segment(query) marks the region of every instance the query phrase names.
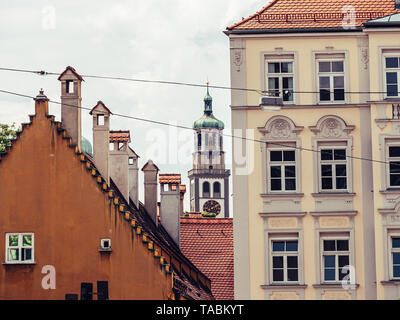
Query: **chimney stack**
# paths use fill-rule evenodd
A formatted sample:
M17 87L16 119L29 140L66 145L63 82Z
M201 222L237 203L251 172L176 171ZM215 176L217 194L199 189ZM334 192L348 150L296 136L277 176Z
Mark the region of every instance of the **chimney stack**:
M110 170L110 174L112 179L119 189L127 202L129 204L129 174L128 170L129 164L128 165L129 159L128 151L130 140L130 131L110 131L109 136L110 149L109 152Z
M38 116L45 117L48 113L48 102L49 100L45 94L44 96L44 91L41 89L38 95L34 98L35 102L35 115Z
M159 177L161 200L160 198L160 209L161 223L164 227L168 233L178 246L180 246L180 227L181 205L181 194L180 190L181 176L180 174L160 174Z
M138 190L138 160L139 156L135 153L133 149L128 146L128 160L129 174L128 172L129 178L129 195L131 199L136 206L139 207Z
M180 186L180 213L182 217L184 213L184 196L186 192L186 185L182 184Z
M157 226L158 225L157 212L157 179L159 168L150 160L143 166L142 170L144 173L144 193L145 201L144 205L146 210L153 220Z
M68 134L72 139L73 144L77 145L80 151L81 149L81 99L82 101L81 92L81 83L83 79L72 67L68 66L61 74L58 79L61 83L61 121L63 126L67 131Z
M111 111L105 106L103 102L99 101L95 107L90 111L90 115L92 115L93 119L93 151L94 159L96 166L108 184L110 183L109 149L109 137L110 119Z

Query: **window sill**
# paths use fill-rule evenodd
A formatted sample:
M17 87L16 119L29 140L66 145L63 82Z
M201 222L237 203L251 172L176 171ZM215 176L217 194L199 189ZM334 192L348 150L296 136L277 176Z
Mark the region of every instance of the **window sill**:
M379 192L382 194L395 194L400 193L400 188L389 188L385 190L380 190Z
M98 251L101 253L111 253L112 252L112 248L108 249L99 249Z
M290 197L288 198L297 197L303 197L304 195L304 193L290 192L279 192L275 193L269 192L271 193L264 193L259 195L263 198L272 197L283 197L281 198Z
M339 283L322 283L320 284L314 284L313 287L316 288L333 288L337 288L345 290L347 289L343 288L343 284ZM357 289L360 285L358 284L347 284L345 285L351 286L355 286Z
M307 285L303 284L288 284L284 283L286 284L277 284L261 285L260 287L263 289L303 289L307 288Z
M34 265L38 264L34 261L30 262L4 262L1 264L6 265Z
M381 281L381 284L385 286L385 285L400 286L400 279L395 279L397 280L393 280Z
M353 197L357 194L356 193L342 192L320 192L318 193L312 193L312 196L315 197L349 197Z

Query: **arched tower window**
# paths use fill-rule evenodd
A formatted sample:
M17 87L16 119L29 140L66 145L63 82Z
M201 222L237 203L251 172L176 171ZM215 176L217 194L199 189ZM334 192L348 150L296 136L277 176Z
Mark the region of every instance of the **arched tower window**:
M203 185L203 197L210 197L210 186L209 182L204 182Z
M213 197L216 198L220 198L221 196L221 187L219 182L214 182L213 187Z
M202 139L201 133L198 133L197 136L197 143L199 150L201 147L202 143L201 139Z

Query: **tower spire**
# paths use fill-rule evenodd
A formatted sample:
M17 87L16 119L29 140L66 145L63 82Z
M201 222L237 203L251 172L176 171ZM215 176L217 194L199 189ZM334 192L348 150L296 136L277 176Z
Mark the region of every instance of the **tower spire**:
M212 98L209 93L209 81L206 82L207 87L207 91L206 95L204 99L204 113L208 115L212 114Z

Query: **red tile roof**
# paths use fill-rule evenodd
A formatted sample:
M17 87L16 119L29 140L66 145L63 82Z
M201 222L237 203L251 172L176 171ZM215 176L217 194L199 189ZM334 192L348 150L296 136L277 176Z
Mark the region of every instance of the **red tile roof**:
M395 8L395 0L272 0L269 4L253 15L227 28L228 31L239 30L270 29L290 29L335 28L343 28L342 21L345 20L350 11L345 10L345 6L354 6L356 15L355 18L355 27L359 27L366 21L398 12Z
M112 142L130 142L130 132L128 131L110 131L109 137L109 141Z
M233 229L233 218L191 218L181 217L180 239L181 249L182 253L191 260L193 264L207 276L211 281L212 293L216 300L234 300L234 282Z
M185 193L186 191L186 185L182 184L179 186L179 189L181 193ZM174 191L176 190L176 185L174 184L171 189Z
M165 184L169 184L173 183L176 184L180 184L181 182L181 174L159 174L159 183Z

